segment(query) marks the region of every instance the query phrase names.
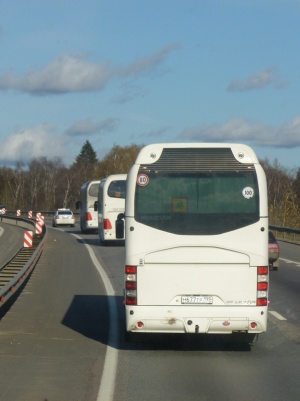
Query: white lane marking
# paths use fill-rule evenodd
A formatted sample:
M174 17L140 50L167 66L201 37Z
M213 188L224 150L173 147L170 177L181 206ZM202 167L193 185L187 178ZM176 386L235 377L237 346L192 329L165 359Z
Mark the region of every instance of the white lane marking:
M105 287L106 293L108 297L109 315L109 328L108 343L105 357L104 366L97 398L97 401L112 401L114 394L114 386L116 381L116 377L118 358L118 325L117 306L115 296L115 292L105 271L99 262L90 246L84 242L83 238L75 234L71 234L83 241L95 266L101 277Z
M279 259L282 261L283 261L288 264L294 264L298 267L300 267L300 263L295 261L290 260L282 258Z
M284 321L288 320L285 318L277 312L275 311L269 311L270 315L271 314L279 320Z

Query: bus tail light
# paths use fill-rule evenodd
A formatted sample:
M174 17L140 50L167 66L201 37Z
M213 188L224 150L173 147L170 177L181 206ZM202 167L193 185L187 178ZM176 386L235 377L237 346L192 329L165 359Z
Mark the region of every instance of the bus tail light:
M103 219L103 227L105 230L112 229L112 227L111 223L109 219Z
M125 265L125 304L128 305L137 305L137 267L135 266L131 266L127 265L126 267Z
M92 221L92 216L90 212L87 212L86 215L86 221Z
M261 266L257 267L257 306L267 306L268 304L268 280L269 270L268 266Z

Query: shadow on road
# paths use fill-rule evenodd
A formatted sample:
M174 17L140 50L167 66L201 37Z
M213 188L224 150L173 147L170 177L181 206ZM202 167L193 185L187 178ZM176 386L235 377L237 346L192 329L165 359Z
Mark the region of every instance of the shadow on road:
M109 321L107 304L108 298L107 296L93 295L76 295L74 298L61 323L67 327L87 337L105 344L107 344L108 338L108 327Z
M97 295L77 295L74 298L61 324L85 336L94 340L121 350L137 350L141 351L148 350L159 351L163 350L178 351L220 351L247 352L251 351L252 345L235 336L229 335L216 335L194 334L190 335L178 334L140 334L133 336L129 339L125 337L125 321L123 301L123 297L117 295L115 298L118 310L118 320L111 323L112 330L117 334L117 339L116 343L112 343L108 333L109 329L108 297Z

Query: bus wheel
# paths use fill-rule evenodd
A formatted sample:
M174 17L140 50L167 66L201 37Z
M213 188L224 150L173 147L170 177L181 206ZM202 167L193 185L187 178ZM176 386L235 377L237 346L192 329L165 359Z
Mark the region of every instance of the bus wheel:
M149 339L145 333L127 332L125 329L125 341L128 343L143 343L147 338Z
M128 343L130 343L134 341L134 336L132 332L125 331L125 341Z
M249 334L241 334L240 337L240 341L243 343L251 344L255 344L258 340L258 334L251 334L247 333Z
M83 229L81 225L81 230L82 234L86 234L87 232L87 230Z
M258 340L258 334L256 333L253 334L249 333L233 333L232 336L232 340L233 338L234 342L242 344L255 344Z

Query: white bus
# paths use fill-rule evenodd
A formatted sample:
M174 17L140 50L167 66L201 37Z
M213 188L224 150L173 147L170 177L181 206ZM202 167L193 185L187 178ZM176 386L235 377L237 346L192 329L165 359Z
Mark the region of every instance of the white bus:
M248 343L267 330L268 288L268 214L267 191L265 174L253 150L247 146L239 144L178 144L151 144L142 149L128 174L126 193L125 226L126 231L125 256L125 297L126 335L132 338L137 333L181 333L236 334L231 338L244 338Z
M90 180L82 185L80 189L80 200L76 204L76 209L80 209L80 226L82 233L95 232L98 228L98 218L97 213L94 209L94 204L96 200L97 202L98 197L98 193L99 185L101 180Z
M125 198L126 182L127 174L114 174L102 180L99 187L98 200L96 208L98 211L98 233L100 238L100 242L105 245L112 241L120 240L124 239L124 228L122 233L119 234L117 239L117 229L116 229L119 214L124 214L125 208Z

